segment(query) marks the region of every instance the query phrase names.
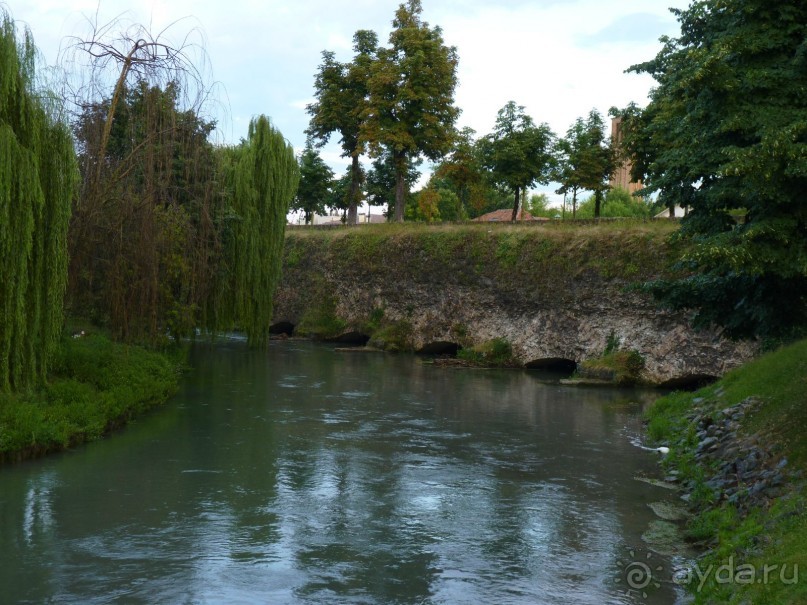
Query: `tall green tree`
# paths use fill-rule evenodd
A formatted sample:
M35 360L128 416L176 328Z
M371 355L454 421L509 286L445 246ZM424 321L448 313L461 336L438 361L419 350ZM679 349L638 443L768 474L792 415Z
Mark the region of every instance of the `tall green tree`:
M312 222L314 214L324 214L331 193L334 177L334 173L314 148L309 140L299 158L300 176L300 181L297 193L291 205L291 209L303 212L306 225Z
M274 291L280 275L287 212L298 187L300 172L292 147L263 114L250 122L248 139L233 151L228 178L232 207L237 217L225 252L228 269L221 290L224 294L216 306L219 312L218 327L239 327L247 333L250 346L258 347L266 345L272 320Z
M348 224L356 225L358 206L361 200L362 172L360 161L365 145L360 133L367 119L368 110L370 69L376 58L378 47L377 35L369 30L358 30L354 36L354 60L348 64L336 61L334 52L326 51L322 52L323 60L315 80L315 102L306 107L311 118L307 133L324 145L333 133L339 132L343 157L351 157L351 181L347 218Z
M785 337L807 326L807 100L807 6L804 2L755 0L696 0L687 10L674 10L682 29L679 37L666 39L656 58L630 68L633 72L650 74L658 82L638 124L644 132L636 139L647 146L643 163L646 187L659 192L666 202L690 208L679 235L691 243L678 266L690 274L681 280L655 282L649 288L674 308L694 308L696 325L722 325L729 335Z
M63 322L63 303L67 274L67 254L66 239L72 199L78 175L74 149L69 130L61 119L61 104L52 93L36 89L36 51L30 32L26 30L19 42L14 22L8 14L0 9L0 391L24 388L45 380L50 357L60 336Z
M487 136L482 143L485 165L492 173L493 179L501 186L511 191L514 201L511 221L517 221L522 192L535 184L548 184L556 160L553 152L555 136L546 123L536 126L531 117L524 112L524 107L510 100L498 113L494 132Z
M69 234L70 254L69 302L75 311L109 325L114 335L122 340L160 342L168 333L177 338L190 334L200 321L199 314L215 285L215 267L220 251L220 225L215 224L222 204L216 184L216 155L208 137L215 125L202 119L193 109L183 109L180 104L181 91L175 83L162 88L143 81L122 89L110 124L108 120L111 98L87 105L74 125L82 174L81 195L75 206Z
M445 45L440 27L431 27L421 19L422 8L420 0L408 0L405 4L401 4L396 12L388 48L379 48L377 60L371 65L369 85L370 97L360 138L369 144L372 153L378 157L385 149L392 154L396 176L394 220L403 221L407 190L406 175L410 161L423 156L435 161L451 149L455 123L460 111L454 105L454 93L457 83L457 49Z
M578 191L585 190L594 192L594 218L600 217L603 198L609 187L610 177L615 167L615 155L609 140L605 135L605 124L602 116L593 108L586 118L578 118L567 132L566 136L558 141L559 163L555 176L562 185L558 192L565 194L571 191L573 216L576 216L577 197Z

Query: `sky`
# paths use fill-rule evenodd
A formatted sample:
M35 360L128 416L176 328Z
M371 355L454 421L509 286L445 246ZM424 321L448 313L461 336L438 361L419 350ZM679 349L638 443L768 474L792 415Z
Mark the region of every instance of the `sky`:
M653 58L659 50L661 35L675 36L679 30L669 7L686 8L687 0L423 0L423 20L442 29L445 42L456 47L459 59L456 105L462 110L457 127L473 127L479 137L493 131L497 111L512 99L538 123L546 122L559 135L563 135L575 120L596 109L605 116L611 106L623 107L632 101L644 106L653 81L649 76L623 73L632 65ZM15 20L29 26L47 64L57 64L60 45L67 36L87 34L89 18L104 24L123 14L131 21L149 24L153 33L167 28L167 39L178 44L192 29L202 35L218 102L210 111L218 117L221 140L234 143L246 135L250 118L265 113L299 152L304 147L308 117L304 107L313 100L313 86L323 50L333 51L339 61L352 59L352 34L359 29L373 29L385 45L399 0L217 0L44 0L0 0ZM339 176L349 163L340 156L337 135L321 154ZM557 200L553 185L537 188Z

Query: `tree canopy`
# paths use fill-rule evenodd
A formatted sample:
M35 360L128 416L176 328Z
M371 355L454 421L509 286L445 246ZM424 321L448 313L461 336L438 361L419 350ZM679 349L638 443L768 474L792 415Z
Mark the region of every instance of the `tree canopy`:
M656 282L648 287L674 308L694 308L696 325L721 324L731 336L787 336L807 324L807 98L807 4L800 2L769 2L765 0L696 0L687 10L674 10L681 27L680 37L664 39L662 49L653 60L631 67L634 72L651 74L657 82L647 108L635 119L628 132L648 189L658 191L666 204L678 204L690 210L682 225L680 236L692 243L678 266L689 274L681 280Z
M264 115L250 121L248 139L232 151L232 158L226 178L234 211L237 217L233 222L232 233L226 242L226 271L222 271L223 278L219 288L221 297L215 306L219 311L217 326L244 329L252 346L263 346L268 340L272 318L274 290L280 275L286 215L297 188L300 176L299 169L292 147Z
M78 173L72 139L68 128L61 118L61 103L52 93L36 89L36 49L30 32L25 30L22 41L18 41L15 25L9 15L0 8L0 391L24 388L45 380L50 357L61 334L64 296L67 274L67 253L66 240L72 200Z
M567 132L566 136L558 141L559 163L555 176L562 186L557 192L565 194L571 191L573 215L576 217L577 195L580 190L587 190L594 193L594 218L599 217L604 193L608 190L610 177L615 167L614 154L605 135L605 126L602 116L593 108L586 119L579 117Z
M300 156L299 162L300 172L300 181L297 193L291 205L291 209L303 212L305 224L311 224L314 214L324 214L326 208L330 198L333 185L334 176L333 172L316 151L308 140L306 146Z
M545 184L549 182L555 162L553 151L555 137L548 125L544 123L536 126L531 117L525 113L523 106L519 106L513 101L509 101L498 113L494 132L483 140L483 154L486 167L490 169L494 180L512 192L514 201L512 217L513 222L517 219L522 192L535 184Z
M401 4L396 12L388 48L379 48L377 60L371 66L369 84L370 95L361 137L370 147L373 154L378 156L386 149L392 154L396 173L394 220L403 221L406 196L406 174L408 162L421 156L436 160L450 150L453 140L454 125L460 110L454 106L454 93L457 83L456 71L458 62L456 48L445 46L440 27L432 27L421 19L422 8L420 0L408 0L405 4Z
M307 133L324 145L335 131L340 134L340 142L343 157L351 157L351 183L348 202L348 224L357 224L357 209L361 196L362 172L359 159L365 149L365 142L360 135L368 118L369 88L370 71L375 62L378 51L377 34L368 30L359 30L354 35L354 60L349 63L341 63L335 59L335 54L330 51L323 51L323 60L315 81L315 102L306 106L311 118Z

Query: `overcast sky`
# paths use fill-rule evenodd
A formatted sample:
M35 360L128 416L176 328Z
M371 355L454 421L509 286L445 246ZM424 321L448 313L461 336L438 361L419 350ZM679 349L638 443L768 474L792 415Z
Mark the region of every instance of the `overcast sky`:
M455 101L462 111L457 126L471 126L480 136L492 131L498 109L511 99L524 106L536 122L546 122L561 136L576 118L596 108L605 116L610 106L624 106L632 100L644 106L652 81L649 77L623 73L631 65L652 58L660 49L659 36L678 34L677 22L667 7L685 8L686 0L423 0L423 20L442 27L445 43L456 46L459 58L459 83ZM191 17L170 28L170 38L178 39L194 27L202 30L213 76L223 87L219 96L229 108L231 120L221 121L223 140L234 142L245 136L250 117L266 113L298 151L303 146L308 118L304 106L312 100L314 78L324 50L331 50L344 62L352 57L352 34L359 29L373 29L385 44L399 0L299 0L295 2L276 0L102 0L100 4L93 0L4 0L14 19L27 23L48 64L56 63L60 41L67 35L80 35L87 31L86 17L98 13L101 24L125 12L130 19L151 24L154 32L183 17ZM334 144L324 149L323 156L340 175L347 162Z

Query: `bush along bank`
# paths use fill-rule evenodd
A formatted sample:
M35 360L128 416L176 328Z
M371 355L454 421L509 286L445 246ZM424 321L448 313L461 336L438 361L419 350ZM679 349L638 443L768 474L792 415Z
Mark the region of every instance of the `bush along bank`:
M42 388L21 393L0 393L0 463L19 461L66 449L101 437L123 425L135 416L163 402L175 392L184 362L184 352L179 349L158 351L113 342L100 333L75 338L67 337L62 340L52 365L51 375L47 385Z
M663 463L669 481L677 482L694 514L686 528L686 537L704 550L704 555L677 572L673 580L690 588L696 603L772 604L807 603L807 497L804 478L807 456L807 340L765 355L727 374L721 381L696 393L675 393L659 400L648 412L648 433L657 445L667 446L670 451Z

